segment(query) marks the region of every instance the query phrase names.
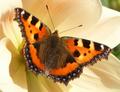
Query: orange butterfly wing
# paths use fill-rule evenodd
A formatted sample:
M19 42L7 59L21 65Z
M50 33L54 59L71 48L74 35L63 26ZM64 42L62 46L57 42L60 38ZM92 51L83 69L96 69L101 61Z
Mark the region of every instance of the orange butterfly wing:
M69 81L77 77L82 73L83 67L89 64L94 64L95 62L104 58L107 58L109 53L111 49L105 45L101 44L91 41L83 39L80 39L72 37L62 37L62 38L67 49L70 54L70 56L66 58L66 64L65 66L58 69L54 69L47 71L49 72L48 76L46 73L45 68L40 59L40 57L38 57L38 49L42 40L48 37L51 33L49 28L35 17L31 15L31 14L20 8L16 8L15 10L16 14L15 21L16 19L21 29L22 35L25 38L26 42L26 43L23 50L25 58L27 62L26 62L30 70L38 74L39 73L45 74L49 77L50 77L55 81L61 82L67 85Z
M72 55L66 59L66 66L62 68L58 69L54 69L50 71L51 76L53 77L54 81L57 81L62 82L67 85L69 81L76 78L77 77L79 77L83 70L83 67L89 64L93 64L97 62L97 61L102 59L105 58L105 59L107 58L109 53L110 53L111 49L105 45L95 42L83 39L80 39L72 37L62 37L62 38L64 41L65 45L70 53Z
M71 37L62 37L62 39L64 39L66 45L69 51L73 57L74 57L78 64L86 65L89 64L94 64L95 62L104 58L107 58L109 53L111 50L110 48L105 45L95 42L84 39L82 39Z
M28 43L34 43L38 41L42 41L42 39L48 37L49 34L50 36L50 32L51 33L49 28L43 23L40 21L39 20L39 19L29 13L23 9L19 8L15 8L15 19L18 23L21 29L22 34L23 38L24 36L26 40Z
M40 58L37 57L37 49L36 49L37 47L35 46L39 46L41 41L49 36L51 33L50 29L43 23L37 18L36 17L32 15L28 12L21 8L15 8L15 19L13 19L17 21L22 33L22 37L24 37L26 41L26 43L23 49L24 58L25 57L27 62L26 62L28 66L28 68L34 72L42 72L44 69L44 65L41 63ZM39 71L38 69L39 67Z
M79 65L76 61L72 56L69 56L66 60L66 65L64 67L57 69L53 69L49 71L48 70L49 74L47 76L51 78L56 82L56 81L61 82L67 85L69 81L77 77L80 77L78 76L82 73L83 67L84 66ZM37 54L38 54L37 49L38 48L40 44L38 43L34 43L36 44L29 44L31 45L26 44L23 51L24 51L25 58L27 62L26 62L29 69L33 72L37 74L45 74L46 76L45 68L44 64L43 64Z
M51 33L50 29L43 23L37 18L26 11L24 9L20 8L15 8L15 19L13 19L17 21L22 33L22 35L25 39L26 41L25 45L23 49L23 53L25 58L27 62L26 62L28 66L28 68L34 72L39 73L39 72L43 72L44 68L44 66L41 62L40 57L37 56L37 46L39 46L41 41L49 36Z

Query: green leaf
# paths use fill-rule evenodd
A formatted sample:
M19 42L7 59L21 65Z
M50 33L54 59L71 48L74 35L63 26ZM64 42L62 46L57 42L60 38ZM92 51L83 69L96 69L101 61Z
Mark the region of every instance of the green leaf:
M118 45L114 48L113 48L112 52L119 60L120 58L120 44Z
M101 0L102 4L105 6L109 6L109 0Z

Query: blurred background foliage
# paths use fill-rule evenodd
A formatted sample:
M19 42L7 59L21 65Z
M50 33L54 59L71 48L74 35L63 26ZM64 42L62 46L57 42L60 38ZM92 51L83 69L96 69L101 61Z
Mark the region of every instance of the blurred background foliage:
M103 5L109 7L109 8L114 9L118 11L120 11L120 0L101 0Z
M115 10L120 11L120 0L101 0L102 4L107 7ZM118 44L112 51L113 54L119 59L120 59L120 44ZM120 38L119 37L119 39L120 39Z

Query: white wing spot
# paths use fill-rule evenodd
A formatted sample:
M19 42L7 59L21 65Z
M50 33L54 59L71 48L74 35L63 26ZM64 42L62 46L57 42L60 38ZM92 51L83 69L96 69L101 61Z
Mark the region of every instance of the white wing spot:
M23 11L22 10L21 15L24 15L25 13L25 11Z
M104 50L104 46L102 45L101 44L101 49Z

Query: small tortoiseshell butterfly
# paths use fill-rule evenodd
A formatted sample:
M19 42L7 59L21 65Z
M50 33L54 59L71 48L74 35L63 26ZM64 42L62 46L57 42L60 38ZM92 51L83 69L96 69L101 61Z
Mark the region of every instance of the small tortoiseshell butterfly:
M59 37L58 32L56 31L53 33L51 33L50 29L42 22L40 20L23 9L19 8L15 8L15 19L18 23L22 33L22 37L24 37L26 41L25 45L23 48L24 57L25 57L28 68L37 74L43 74L51 78L56 82L58 82L63 83L67 85L69 81L75 79L73 78L79 77L83 70L83 67L87 65L92 64L92 65L98 61L104 58L107 59L108 57L108 55L111 50L110 48L105 45L95 42L84 39L77 38L73 37L63 36L65 37Z

